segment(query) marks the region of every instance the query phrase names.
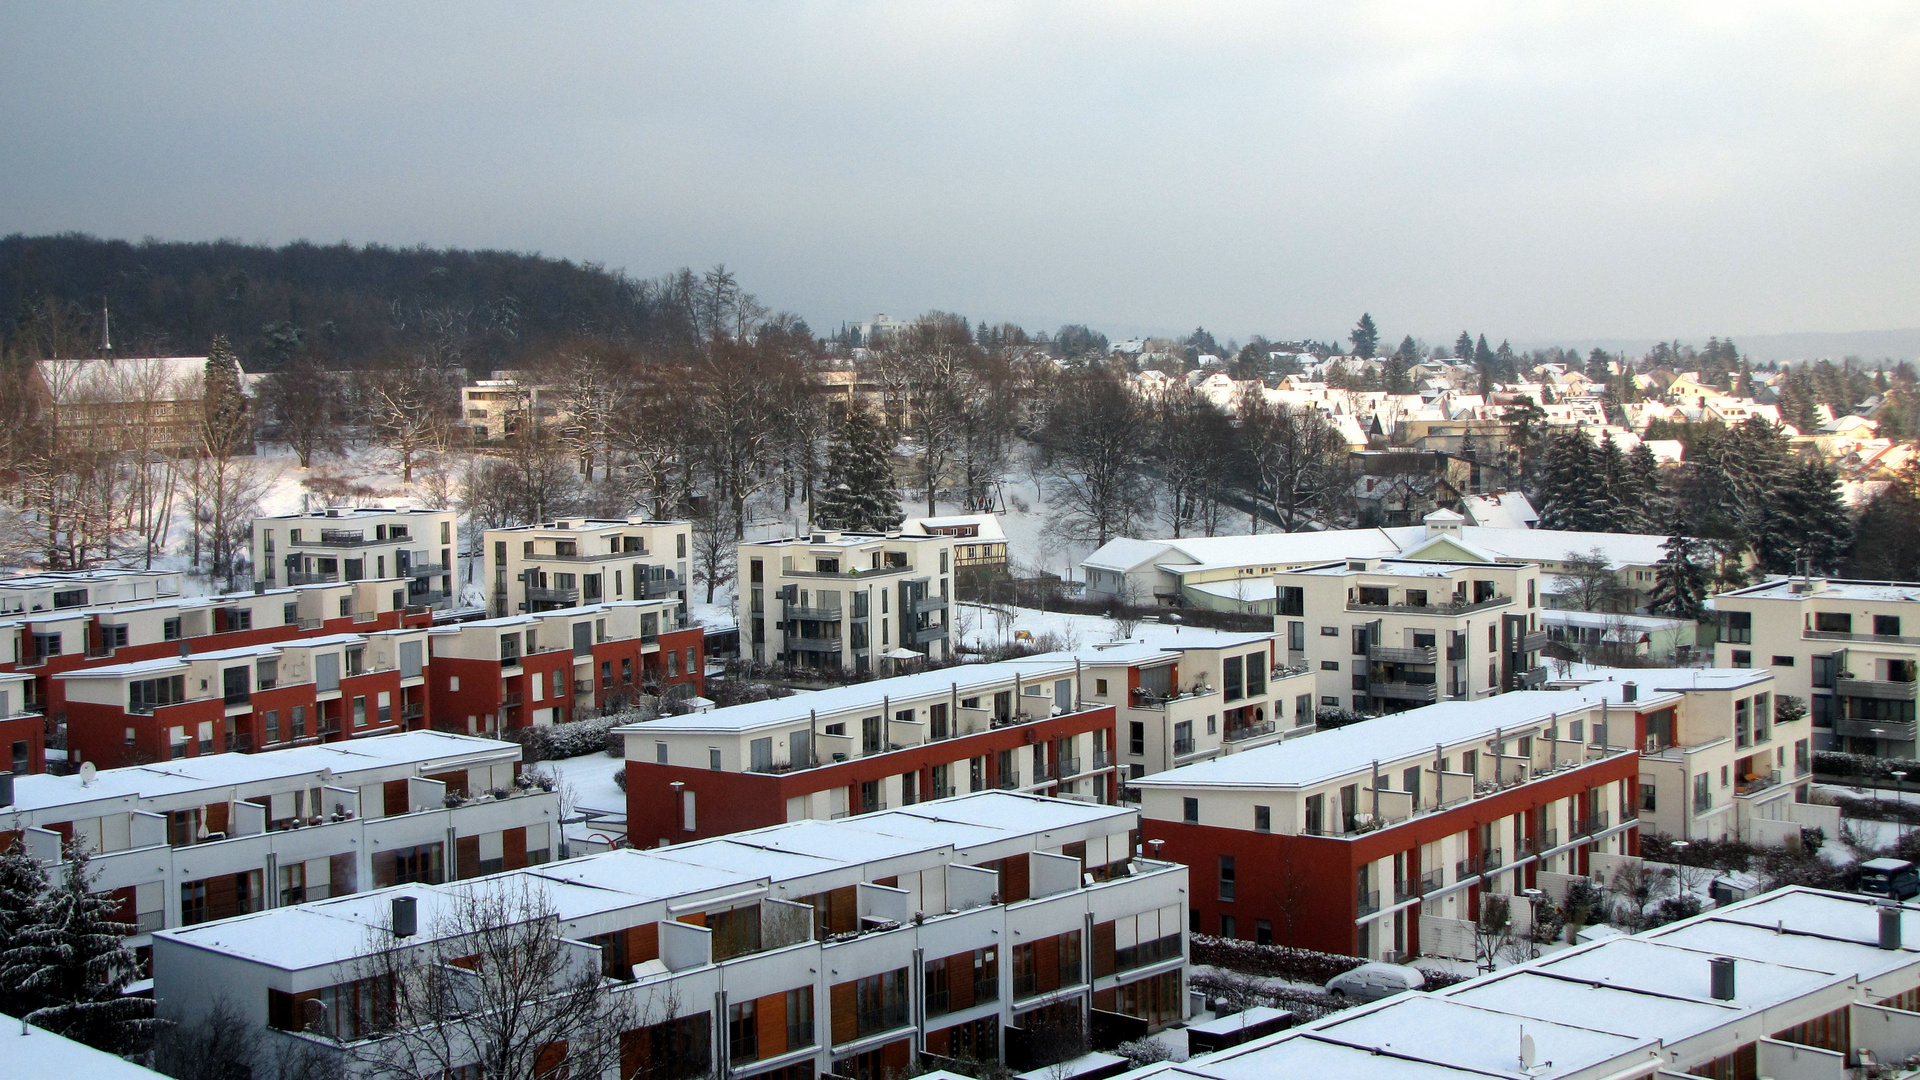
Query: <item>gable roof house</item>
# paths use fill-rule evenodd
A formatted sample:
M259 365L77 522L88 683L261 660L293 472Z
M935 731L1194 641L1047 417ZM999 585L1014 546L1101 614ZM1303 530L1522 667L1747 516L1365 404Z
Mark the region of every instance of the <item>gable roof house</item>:
M50 416L54 442L60 447L129 448L176 455L200 452L202 441L205 357L123 358L40 360L33 365L32 385Z

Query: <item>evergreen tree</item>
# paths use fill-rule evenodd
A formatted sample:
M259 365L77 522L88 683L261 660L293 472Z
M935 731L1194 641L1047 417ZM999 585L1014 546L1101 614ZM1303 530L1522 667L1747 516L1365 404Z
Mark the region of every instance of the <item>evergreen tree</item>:
M1353 347L1353 355L1365 358L1371 358L1375 356L1378 344L1379 332L1369 313L1363 313L1354 330L1350 332L1349 337Z
M214 336L204 369L204 428L208 456L217 459L234 457L246 445L248 433L245 396L241 388L240 366L225 336Z
M1706 567L1712 558L1706 545L1696 538L1677 534L1670 537L1663 546L1663 557L1656 567L1654 587L1649 597L1649 610L1654 614L1696 620L1701 617L1709 590Z
M1418 348L1410 335L1404 337L1397 350L1386 359L1384 381L1387 392L1395 394L1405 394L1411 392L1411 383L1408 373L1410 368L1419 362Z
M1629 498L1628 508L1631 512L1631 526L1625 531L1656 532L1668 513L1667 500L1662 489L1658 462L1652 450L1642 440L1628 455L1627 465Z
M23 1020L110 1053L125 1054L139 1050L153 1030L152 999L127 996L124 989L137 977L137 962L123 942L134 926L115 917L118 901L109 895L93 895L85 845L77 841L67 846L67 866L62 881L35 907L31 924L14 936L0 953L0 983L17 990Z
M1454 358L1463 363L1471 362L1474 355L1474 345L1472 336L1464 329L1457 338L1453 348Z
M1853 536L1852 523L1839 491L1835 470L1823 463L1809 460L1798 463L1786 471L1773 499L1769 501L1760 534L1753 544L1764 569L1773 573L1794 573L1803 559L1807 573L1834 574L1850 548Z
M1605 518L1605 501L1598 489L1595 474L1595 454L1590 440L1578 430L1568 430L1548 436L1546 442L1535 499L1540 515L1539 527L1544 529L1578 531L1598 531Z
M33 922L48 883L45 873L17 841L0 855L0 951L13 941ZM14 979L0 980L0 1013L20 1017L30 1010Z
M828 461L812 507L814 523L823 528L877 533L898 526L903 519L900 494L892 465L893 444L889 433L865 409L850 409L845 423L830 442Z
M1592 525L1597 531L1630 532L1638 517L1634 490L1627 457L1613 440L1611 433L1606 433L1591 458L1596 472L1594 479L1598 497L1594 500L1596 513Z
M1920 579L1920 458L1908 462L1890 484L1873 498L1862 512L1856 533L1857 540L1848 563L1847 572L1850 576L1873 579L1910 581Z

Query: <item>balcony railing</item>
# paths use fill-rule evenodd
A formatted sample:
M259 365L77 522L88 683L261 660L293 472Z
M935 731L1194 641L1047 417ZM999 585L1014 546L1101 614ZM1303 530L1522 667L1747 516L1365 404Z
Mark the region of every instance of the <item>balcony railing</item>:
M843 644L837 639L827 639L788 637L785 641L786 650L797 652L820 653L839 653Z
M673 577L656 578L647 580L644 587L642 598L647 599L656 599L666 597L678 593L684 584L680 579Z
M784 617L790 620L823 621L839 622L843 619L846 610L840 607L826 607L789 605L784 608Z
M528 604L541 603L555 603L570 606L577 604L579 593L579 589L567 589L530 587L525 590Z
M523 702L523 697L521 693L517 692L513 692L502 695L501 700L501 707L512 708L521 706Z
M1422 875L1418 883L1421 896L1438 891L1445 886L1445 873L1443 868L1436 868Z
M1404 880L1395 882L1394 895L1396 904L1403 903L1416 899L1424 894L1421 882L1417 880Z
M911 613L916 615L948 610L948 599L941 596L929 596L913 601Z
M1764 790L1778 786L1781 782L1781 773L1776 769L1752 778L1742 779L1736 786L1736 796L1744 796L1754 794Z
M1375 889L1358 894L1356 912L1358 917L1364 917L1380 911L1380 892Z
M1413 648L1374 645L1369 647L1368 654L1370 659L1385 663L1416 664L1432 665L1438 662L1437 649L1433 647Z
M837 579L862 579L886 576L895 576L914 572L914 568L907 566L882 566L884 567L854 569L843 571L826 571L790 569L782 569L782 576L796 578Z
M995 786L1000 789L1011 790L1021 787L1020 773L1016 771L1001 773Z
M1885 721L1850 718L1835 718L1834 731L1837 736L1868 739L1886 739L1896 741L1914 741L1916 737L1917 722L1907 721Z
M1528 652L1537 651L1546 647L1550 640L1548 633L1544 631L1536 631L1526 634L1521 641L1521 652Z
M1192 690L1165 695L1156 694L1143 688L1134 691L1132 707L1159 710L1164 710L1168 704L1210 696L1218 692L1213 687L1201 687Z
M1081 760L1077 758L1066 758L1058 762L1054 772L1054 778L1061 779L1077 776L1081 773Z
M1474 602L1450 602L1422 605L1394 604L1374 604L1351 602L1346 605L1346 610L1353 612L1370 612L1451 615L1462 614L1512 604L1513 598L1509 596L1496 596L1484 601Z
M1379 697L1426 702L1438 701L1438 685L1433 683L1379 682L1369 682L1367 692L1373 696Z
M1573 836L1580 837L1590 836L1605 831L1610 827L1611 819L1610 814L1604 812L1590 816L1580 822L1573 832Z
M906 639L905 644L914 645L925 644L944 639L948 636L948 629L944 624L930 627L908 631L902 635Z
M1540 832L1535 839L1537 850L1542 852L1551 850L1559 845L1559 834L1557 829L1547 829Z
M1093 768L1097 770L1109 768L1115 763L1111 751L1102 751L1096 751L1093 758Z
M1195 740L1191 737L1185 738L1175 738L1174 743L1174 751L1177 756L1195 753Z
M1456 880L1464 880L1468 878L1486 875L1496 870L1505 864L1503 851L1498 848L1490 848L1475 856L1459 861L1456 866Z
M1882 635L1827 631L1803 630L1803 640L1856 642L1874 644L1905 645L1920 645L1920 637L1895 635Z
M1277 724L1271 720L1260 723L1231 727L1224 733L1225 740L1229 742L1239 742L1272 734L1277 731Z
M1877 681L1852 678L1835 678L1835 693L1844 696L1879 700L1916 701L1916 691L1920 689L1920 682Z
M289 571L286 576L287 583L293 586L340 583L342 579L338 572L324 573Z
M400 714L401 719L405 721L412 721L422 719L425 714L424 704L413 703L403 705Z
M429 563L418 563L410 565L403 573L413 577L426 577L443 575L450 572L447 564L435 562Z

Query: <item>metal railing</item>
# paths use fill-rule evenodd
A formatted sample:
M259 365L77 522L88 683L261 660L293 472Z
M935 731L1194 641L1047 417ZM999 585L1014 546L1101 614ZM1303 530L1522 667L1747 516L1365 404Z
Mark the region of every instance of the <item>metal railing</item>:
M1380 908L1380 890L1369 890L1357 895L1357 917L1363 917L1378 912Z
M512 708L521 706L523 702L523 697L521 693L517 692L513 692L502 695L500 703L502 707Z
M1000 774L996 787L1005 790L1018 789L1021 785L1020 774L1017 770Z
M341 583L342 579L338 572L330 573L320 573L289 571L286 575L287 583L292 586Z
M1076 776L1081 773L1081 760L1077 758L1067 758L1059 761L1055 768L1054 773L1055 778L1064 778Z
M449 566L444 563L433 562L412 564L402 572L410 577L423 577L444 575L450 572Z
M1834 731L1836 735L1855 738L1888 739L1896 741L1914 741L1918 724L1912 721L1881 721L1843 717L1834 719Z
M1211 696L1217 692L1213 687L1203 687L1199 689L1165 695L1160 695L1141 689L1135 691L1132 707L1159 710L1164 710L1168 704L1193 699Z
M1538 851L1548 851L1559 846L1559 834L1557 829L1546 829L1538 833L1536 839Z
M1371 660L1387 663L1404 663L1432 665L1438 662L1437 649L1433 647L1413 648L1374 645L1369 647L1368 655Z
M789 637L785 641L785 646L788 651L818 653L839 653L842 649L842 643L837 639L825 639Z
M1590 836L1604 831L1610 827L1611 818L1610 814L1604 812L1590 816L1581 821L1573 831L1573 835L1577 837Z
M1521 652L1537 651L1546 647L1550 640L1548 633L1544 630L1528 633L1521 639Z
M1369 682L1367 692L1373 696L1416 701L1433 702L1438 700L1438 685L1433 683Z
M578 601L579 589L564 589L537 587L527 587L526 592L527 603L556 603L572 605Z
M1908 682L1871 680L1843 677L1837 677L1833 685L1837 695L1878 700L1915 701L1920 687L1920 682Z
M1485 850L1476 856L1471 856L1456 863L1456 880L1464 880L1468 878L1486 875L1504 865L1504 854L1500 848L1491 848Z
M1736 784L1736 796L1743 796L1752 794L1778 786L1781 782L1781 775L1778 769L1773 769L1763 775L1750 779L1743 780Z
M1920 637L1895 635L1883 635L1811 630L1803 630L1803 640L1840 641L1900 645L1920 645Z
M1463 614L1490 608L1508 605L1514 601L1511 596L1496 596L1484 601L1474 602L1447 602L1423 605L1393 604L1373 604L1350 602L1346 604L1346 610L1353 612L1380 612L1449 615Z
M1097 770L1111 767L1115 763L1111 751L1096 751L1093 758L1094 762L1094 768Z
M1176 755L1184 755L1193 753L1195 750L1195 740L1191 737L1177 738L1174 741L1174 751Z
M793 620L822 621L841 621L844 617L845 609L840 607L828 607L789 605L784 608L783 614L786 619Z
M929 596L912 601L911 614L922 614L947 610L948 606L948 601L946 597L938 596Z
M1440 890L1445 886L1445 873L1443 868L1436 868L1422 875L1417 884L1422 895Z
M1271 720L1259 723L1228 728L1224 734L1225 741L1236 742L1256 738L1275 733L1277 729L1277 724Z

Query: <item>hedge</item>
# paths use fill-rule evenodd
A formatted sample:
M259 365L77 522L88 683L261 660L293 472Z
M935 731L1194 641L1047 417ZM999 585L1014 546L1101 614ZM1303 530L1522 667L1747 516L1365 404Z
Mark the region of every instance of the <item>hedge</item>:
M1190 961L1244 973L1319 985L1364 963L1361 958L1284 946L1262 945L1248 941L1195 934L1190 936ZM1466 977L1444 971L1422 968L1429 990L1464 981Z
M1814 771L1819 775L1837 778L1884 782L1884 786L1895 786L1899 779L1891 775L1895 770L1907 773L1905 780L1920 788L1920 761L1834 751L1816 751L1813 756Z
M505 737L523 746L523 760L528 763L577 757L606 750L610 732L615 727L639 718L629 712L545 726L511 729Z

